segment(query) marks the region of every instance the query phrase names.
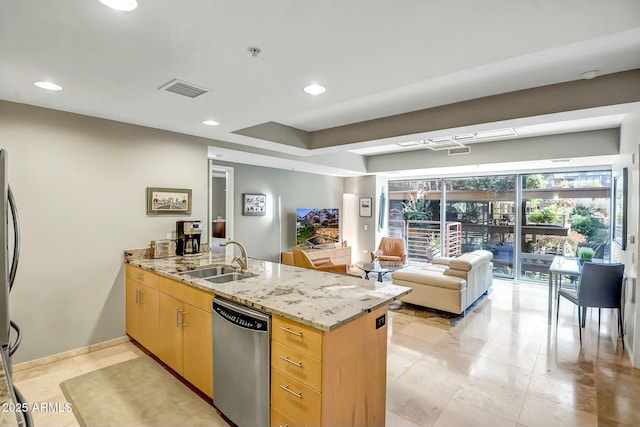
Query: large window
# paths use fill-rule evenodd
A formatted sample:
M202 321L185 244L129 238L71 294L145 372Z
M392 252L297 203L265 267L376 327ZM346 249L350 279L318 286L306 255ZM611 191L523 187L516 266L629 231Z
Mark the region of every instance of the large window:
M555 255L575 256L578 246L589 246L595 249L596 257L609 258L610 227L609 214L611 199L611 171L584 171L518 175L502 175L479 177L390 181L389 235L406 238L410 261L424 261L435 255L452 256L478 249L493 251L494 275L501 277L547 281L549 266Z
M611 173L607 171L590 171L584 172L533 174L522 176L522 215L520 269L520 277L537 280L546 280L549 267L555 255L575 256L579 246L590 246L595 250L596 258L609 258L610 222L609 217L611 198Z

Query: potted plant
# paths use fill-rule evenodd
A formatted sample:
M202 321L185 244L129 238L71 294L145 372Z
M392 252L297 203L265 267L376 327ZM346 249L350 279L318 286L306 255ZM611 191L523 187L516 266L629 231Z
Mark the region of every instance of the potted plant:
M595 250L590 247L580 247L579 246L578 251L579 264L581 268L585 261L590 261L592 260L594 255L595 255Z

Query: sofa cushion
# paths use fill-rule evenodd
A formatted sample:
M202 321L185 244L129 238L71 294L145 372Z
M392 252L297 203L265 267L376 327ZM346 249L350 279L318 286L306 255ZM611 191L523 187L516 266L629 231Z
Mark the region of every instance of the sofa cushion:
M460 290L465 288L467 284L466 280L455 277L445 276L438 270L417 270L406 269L397 271L392 274L393 280L395 284L404 285L409 285L413 283L423 285L439 287L457 290Z
M450 269L460 270L466 272L470 271L473 268L492 259L493 255L490 251L482 250L477 250L472 252L463 254L454 259L449 261L449 265Z

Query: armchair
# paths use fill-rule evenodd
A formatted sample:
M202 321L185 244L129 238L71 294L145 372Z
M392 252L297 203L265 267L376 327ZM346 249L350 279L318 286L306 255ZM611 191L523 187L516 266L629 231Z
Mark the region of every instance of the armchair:
M294 246L293 251L293 260L295 266L323 271L342 273L346 274L348 270L347 264L334 264L330 257L316 259L312 261L304 251Z
M377 257L379 261L406 262L407 254L405 246L404 239L400 238L383 237L380 242L378 250L374 252L370 252L372 262Z

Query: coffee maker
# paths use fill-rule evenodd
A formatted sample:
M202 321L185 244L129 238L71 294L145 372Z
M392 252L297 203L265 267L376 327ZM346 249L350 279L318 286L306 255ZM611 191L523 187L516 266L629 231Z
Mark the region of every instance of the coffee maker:
M200 244L202 229L201 221L176 221L176 255L183 256L195 256L200 254Z

